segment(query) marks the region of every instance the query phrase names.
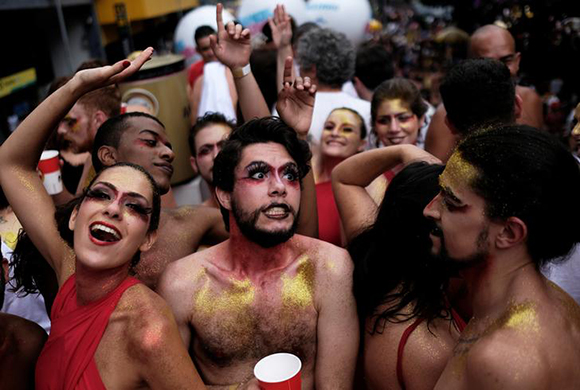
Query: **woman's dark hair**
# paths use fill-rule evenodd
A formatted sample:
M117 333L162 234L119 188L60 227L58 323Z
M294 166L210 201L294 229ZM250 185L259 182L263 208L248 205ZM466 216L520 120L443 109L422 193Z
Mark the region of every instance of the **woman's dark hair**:
M52 272L51 268L25 232L21 230L18 237L18 241L12 256L12 261L14 273L14 278L11 282L13 292L21 288L24 294L37 293L40 285L50 284L47 280ZM61 237L70 247L74 248L74 232L69 229L69 221L74 209L79 208L86 196L88 190L104 171L118 167L130 167L144 174L152 187L152 211L148 229L148 233L157 230L159 224L161 204L159 190L152 176L140 166L132 163L118 163L111 166L104 167L92 181L82 194L69 202L56 208L55 215L55 221ZM137 265L140 259L140 251L136 252L130 263L131 271Z
M439 192L438 178L444 169L443 165L431 165L424 162L418 162L411 164L398 173L389 185L374 224L359 235L352 241L348 248L355 264L354 275L354 292L361 321L371 317L375 320L370 333L382 333L387 322L398 323L417 317L426 319L427 323L436 318L449 318L449 312L444 295L449 276L447 269L431 255L431 244L429 233L433 224L423 216L423 209ZM403 311L411 303L412 307L410 312ZM378 310L383 304L385 309Z

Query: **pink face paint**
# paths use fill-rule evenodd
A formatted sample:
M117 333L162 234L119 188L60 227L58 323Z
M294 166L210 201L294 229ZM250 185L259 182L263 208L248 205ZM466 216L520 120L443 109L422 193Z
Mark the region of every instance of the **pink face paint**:
M274 180L278 183L285 186L290 186L296 188L300 185L298 169L295 163L288 163L276 168L262 161L256 161L251 163L246 167L245 172L247 176L237 179L240 181L253 185L260 184L267 180Z

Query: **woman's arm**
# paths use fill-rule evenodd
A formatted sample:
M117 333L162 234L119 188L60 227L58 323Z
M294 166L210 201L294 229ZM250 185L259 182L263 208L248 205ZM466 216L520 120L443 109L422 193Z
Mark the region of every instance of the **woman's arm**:
M421 149L413 145L395 145L372 150L354 155L337 165L332 172L332 183L335 199L345 234L347 243L363 230L373 223L378 209L377 205L365 189L376 177L400 164L404 164L418 160L422 160L437 163L438 159Z
M137 71L146 60L151 56L153 49L149 47L134 62L120 61L114 65L80 71L66 84L48 97L30 114L0 148L0 182L8 200L20 222L34 244L56 272L60 285L74 270L74 255L72 251L60 237L54 219L55 206L51 198L45 190L36 170L37 165L44 146L52 131L82 95L88 92L117 82Z

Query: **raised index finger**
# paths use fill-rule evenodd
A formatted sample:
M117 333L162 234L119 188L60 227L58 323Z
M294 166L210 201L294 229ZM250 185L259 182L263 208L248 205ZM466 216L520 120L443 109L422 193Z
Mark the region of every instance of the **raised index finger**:
M221 3L218 3L216 6L216 19L218 30L218 32L223 31L224 31L224 27L223 23L222 14L223 7Z
M291 85L293 81L292 78L293 58L289 55L286 59L284 64L283 81L284 85L287 81Z

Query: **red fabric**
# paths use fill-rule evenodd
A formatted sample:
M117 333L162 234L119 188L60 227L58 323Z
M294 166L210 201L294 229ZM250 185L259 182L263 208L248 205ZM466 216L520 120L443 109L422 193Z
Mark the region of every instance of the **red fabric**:
M397 373L397 378L401 389L405 390L405 385L403 375L403 364L402 362L404 349L407 342L411 334L424 320L423 318L417 318L410 326L406 328L400 340L398 348L396 371ZM460 333L464 330L467 324L465 322L459 315L455 310L451 309L452 319L457 327Z
M342 247L340 218L332 190L331 181L327 182L319 183L315 185L317 200L318 219L319 227L319 239Z
M73 274L62 286L57 295L52 308L52 323L51 332L37 362L35 378L37 390L105 389L94 360L94 355L106 328L110 317L123 293L130 287L141 282L134 278L128 277L114 290L105 297L89 304L81 306L77 302L75 275Z
M384 177L387 179L388 183L390 183L396 175L396 173L394 171L390 170L383 173Z
M204 62L205 61L201 60L194 63L189 67L188 72L188 83L192 88L194 84L197 78L198 78L203 74Z

